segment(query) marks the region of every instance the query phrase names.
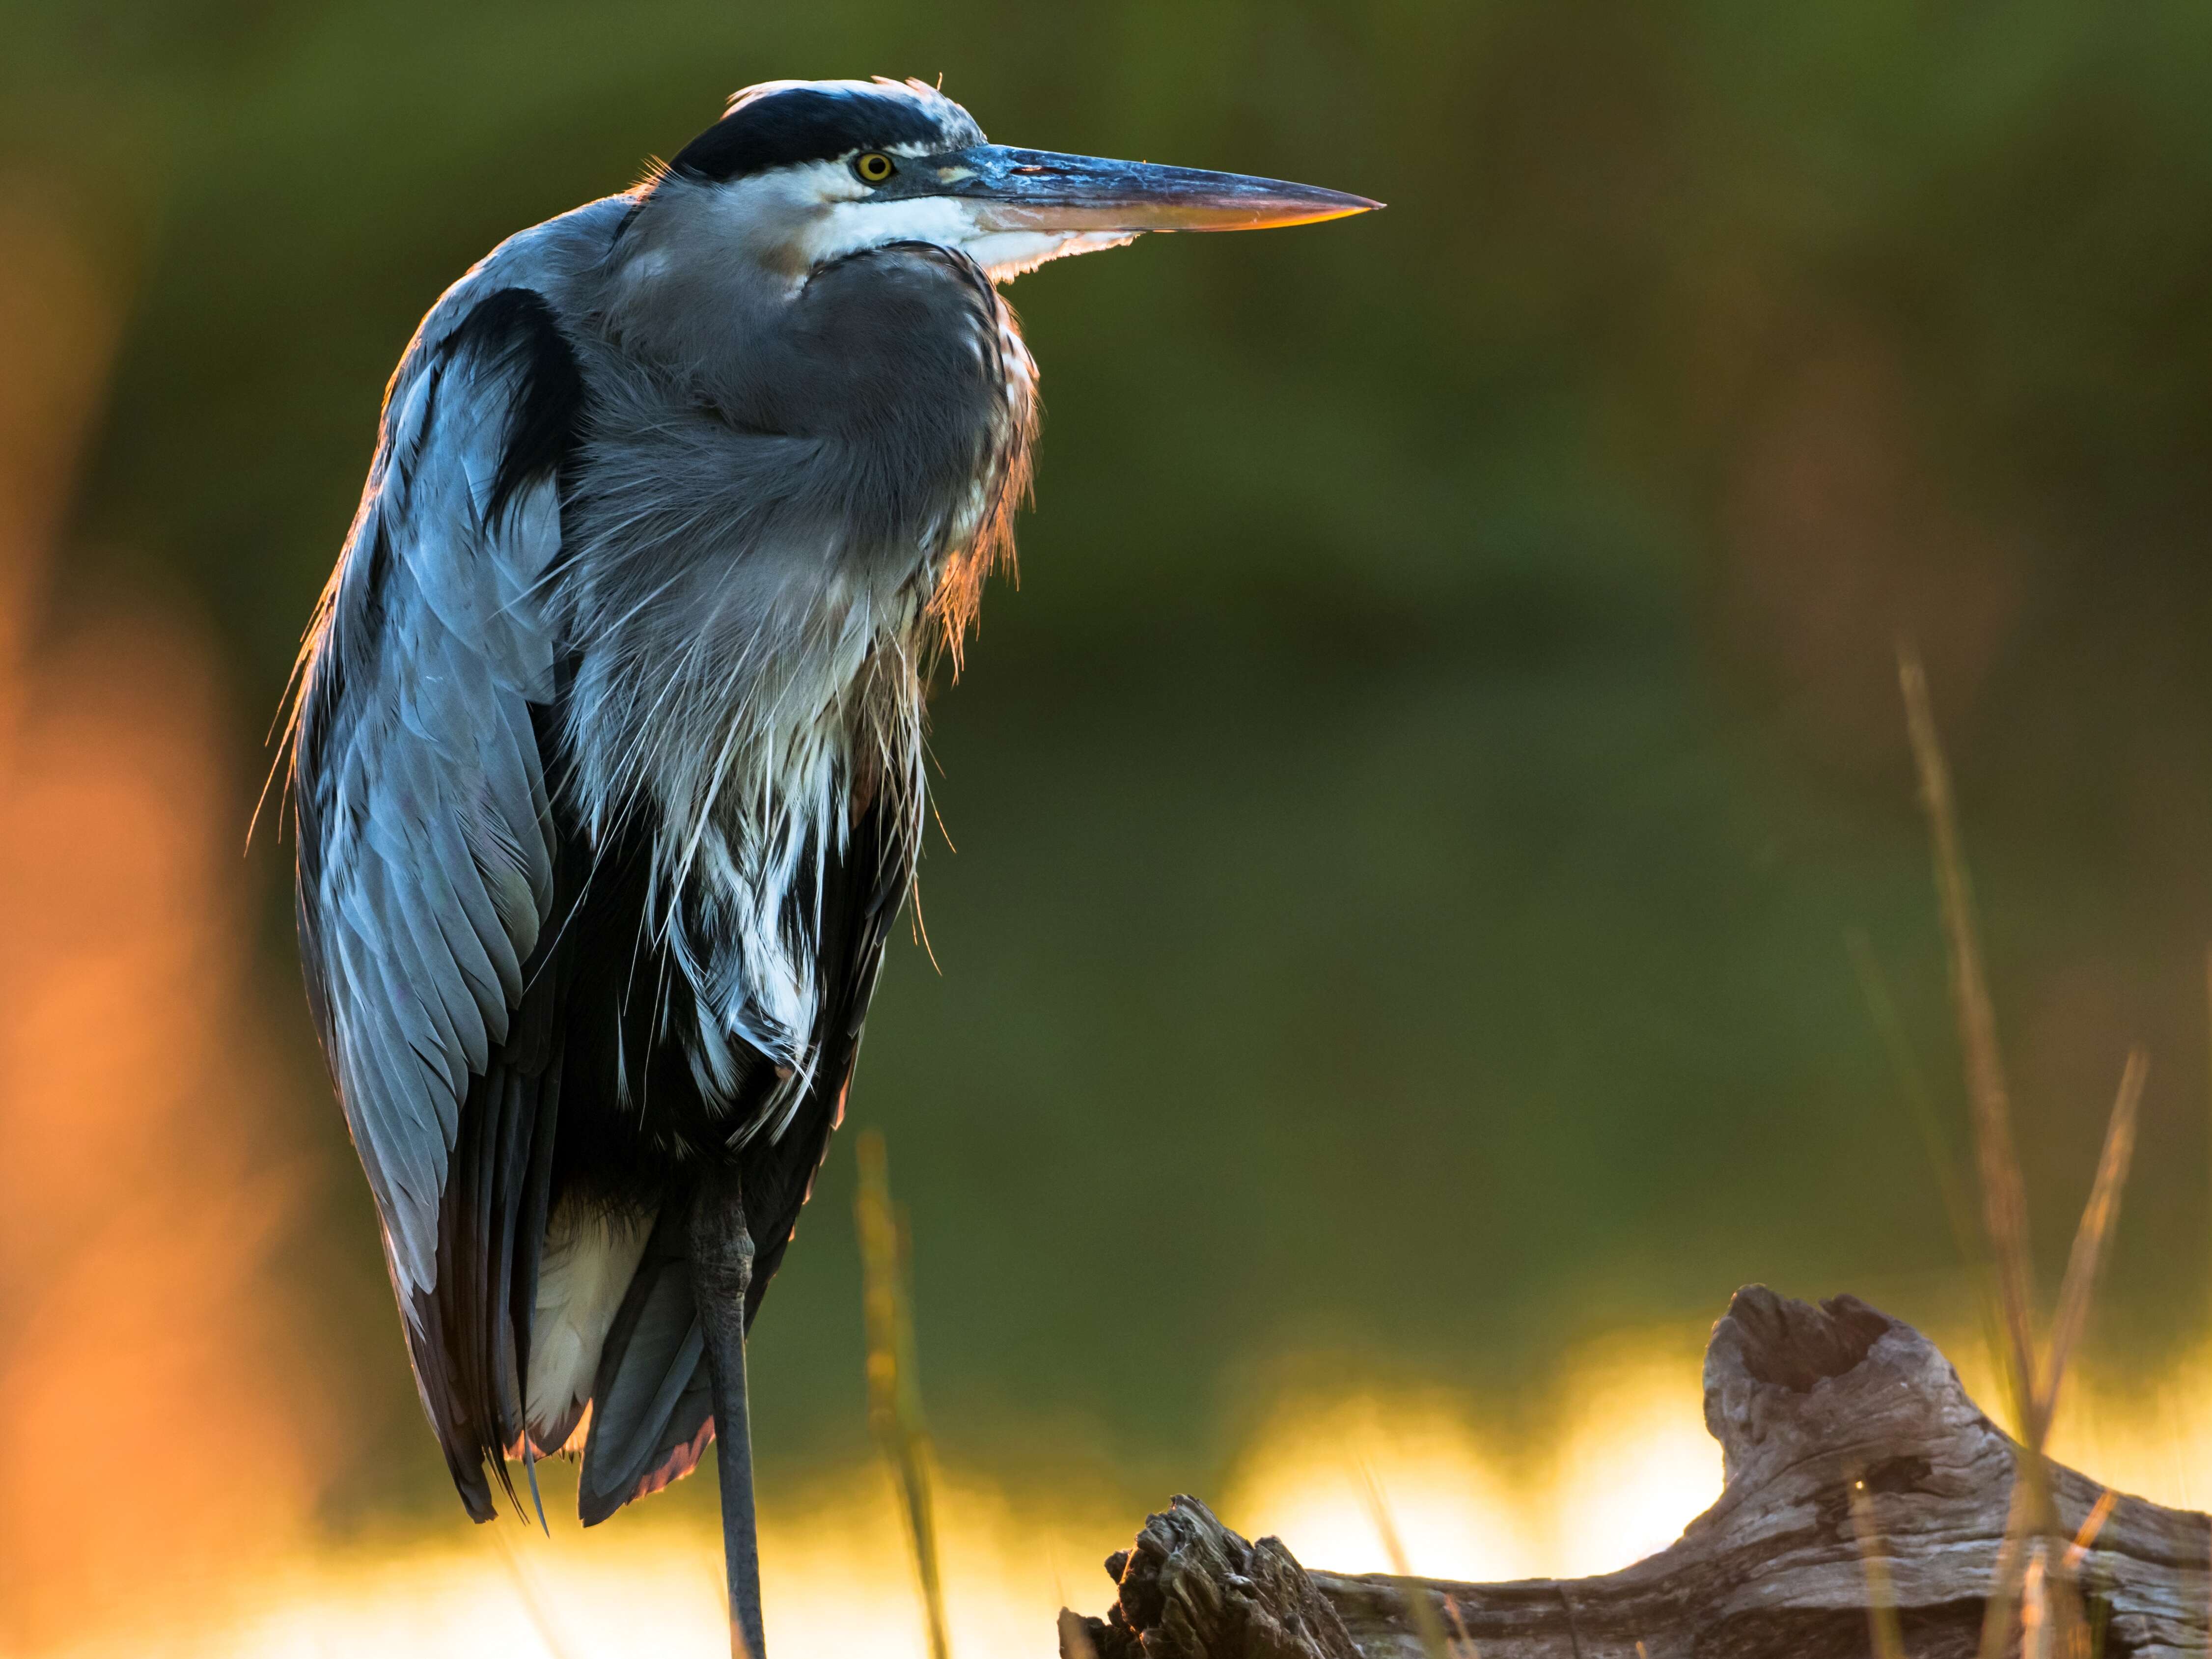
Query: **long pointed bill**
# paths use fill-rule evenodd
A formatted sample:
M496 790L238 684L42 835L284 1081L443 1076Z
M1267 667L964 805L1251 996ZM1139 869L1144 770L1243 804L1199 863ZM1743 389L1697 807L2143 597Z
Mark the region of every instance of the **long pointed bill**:
M1149 232L1245 230L1320 222L1373 210L1384 204L1362 197L1285 181L1145 163L984 145L928 159L915 171L911 190L966 200L977 227L988 231L1121 236Z

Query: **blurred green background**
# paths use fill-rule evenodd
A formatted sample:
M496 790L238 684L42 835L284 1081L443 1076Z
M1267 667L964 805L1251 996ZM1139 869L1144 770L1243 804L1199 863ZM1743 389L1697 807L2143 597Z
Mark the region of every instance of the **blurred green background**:
M1080 1452L1144 1500L1216 1480L1249 1413L1287 1376L1444 1382L1513 1412L1519 1382L1592 1333L1716 1315L1739 1281L1876 1296L1908 1316L1956 1308L1958 1251L1844 944L1864 930L1946 1111L1957 1115L1942 963L1895 686L1896 640L1918 641L1959 770L2046 1265L2056 1270L2128 1043L2152 1050L2148 1115L2098 1343L2147 1362L2201 1333L2208 1243L2204 951L2212 936L2212 12L2197 4L1305 3L147 4L15 7L1 71L8 188L102 251L128 308L47 617L146 592L218 642L242 836L296 639L356 501L385 380L419 315L466 265L510 232L630 182L759 78L938 74L999 141L1290 176L1385 198L1387 214L1289 235L1170 240L1044 270L1016 285L1048 408L1018 587L993 592L965 673L936 703L939 812L921 887L931 944L894 946L852 1107L885 1133L913 1227L924 1389L947 1455L1009 1472ZM347 1434L319 1451L337 1520L448 1502L405 1372L363 1192L313 1054L289 939L289 850L264 835L246 866L264 897L258 982L291 1060L281 1125L316 1173L283 1259L313 1312L296 1338L347 1355ZM769 1485L866 1448L849 1144L835 1153L759 1331L758 1430Z

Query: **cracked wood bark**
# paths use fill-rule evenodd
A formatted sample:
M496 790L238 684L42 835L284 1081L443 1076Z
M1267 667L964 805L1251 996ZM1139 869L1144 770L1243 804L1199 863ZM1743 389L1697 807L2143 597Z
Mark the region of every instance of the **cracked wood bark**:
M1063 1659L1421 1659L1407 1595L1429 1596L1455 1639L1462 1631L1482 1659L1835 1659L1869 1654L1868 1577L1850 1510L1850 1481L1864 1480L1876 1553L1887 1561L1907 1652L1914 1659L1961 1659L1976 1652L1986 1591L2007 1518L2018 1448L1966 1396L1953 1368L1920 1333L1847 1295L1812 1307L1755 1285L1739 1291L1713 1332L1704 1370L1705 1423L1723 1449L1724 1492L1667 1550L1620 1571L1578 1580L1476 1584L1348 1576L1304 1569L1276 1539L1248 1543L1188 1497L1149 1519L1133 1549L1108 1560L1120 1594L1106 1620L1062 1615ZM2212 1519L2121 1495L2097 1534L2085 1571L2105 1659L2157 1659L2208 1651L2208 1606L2212 1604ZM2051 1466L2059 1516L2070 1534L2105 1490L2085 1474Z

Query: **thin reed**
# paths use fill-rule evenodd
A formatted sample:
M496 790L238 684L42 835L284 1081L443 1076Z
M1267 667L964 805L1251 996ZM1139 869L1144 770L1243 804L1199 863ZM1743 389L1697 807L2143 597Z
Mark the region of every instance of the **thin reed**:
M1870 1644L1874 1659L1905 1659L1893 1583L1875 1524L1871 1499L1862 1478L1856 1472L1850 1480L1850 1517L1866 1584Z
M1983 1209L2008 1345L2007 1376L2017 1421L2027 1422L2035 1375L2032 1322L2032 1261L2025 1194L2013 1139L2009 1102L1973 912L1972 892L1961 849L1949 772L1937 734L1923 667L1915 653L1900 650L1900 681L1924 810L1929 821L1939 906L1951 963L1951 981L1973 1123Z
M1061 1653L1065 1659L1097 1659L1096 1646L1091 1640L1084 1619L1070 1608L1062 1607L1058 1616L1058 1632Z
M1371 1468L1363 1462L1360 1471L1370 1516L1392 1563L1393 1575L1403 1604L1425 1659L1462 1659L1447 1637L1431 1592L1413 1575L1395 1517L1382 1487ZM1471 1641L1465 1643L1466 1659L1475 1659Z
M1845 941L1872 1023L1887 1054L1900 1091L1911 1112L1935 1176L1955 1249L1972 1284L1985 1351L1991 1361L2002 1370L2008 1337L1996 1314L1997 1295L1984 1234L1970 1194L1961 1179L1927 1075L1913 1050L1900 1013L1870 939L1863 929L1853 927L1846 931Z
M2038 1443L2046 1439L2064 1370L2086 1325L2097 1279L2118 1218L2120 1199L2132 1157L2138 1111L2148 1068L2148 1056L2139 1048L2130 1054L2107 1128L2093 1188L2078 1226L2061 1290L2058 1306L2036 1395Z
M1909 733L1930 829L1934 863L1973 1127L1984 1218L2005 1342L2003 1350L2021 1449L2006 1535L1996 1564L1979 1647L1980 1659L2001 1659L2017 1623L2024 1656L2090 1659L2094 1639L2079 1585L2101 1515L2094 1512L2071 1540L2059 1528L2044 1455L2066 1368L2087 1323L2131 1158L2148 1060L2139 1048L2130 1053L2111 1115L2091 1193L2076 1230L2047 1347L2039 1359L2033 1327L2033 1271L2025 1193L2012 1128L2009 1101L1974 917L1948 769L1941 746L1922 664L1908 647L1899 647L1899 672Z
M922 1596L933 1659L951 1659L934 1516L932 1451L921 1407L910 1292L910 1245L904 1217L893 1204L884 1138L872 1129L858 1136L859 1189L854 1207L862 1260L871 1426L896 1486Z

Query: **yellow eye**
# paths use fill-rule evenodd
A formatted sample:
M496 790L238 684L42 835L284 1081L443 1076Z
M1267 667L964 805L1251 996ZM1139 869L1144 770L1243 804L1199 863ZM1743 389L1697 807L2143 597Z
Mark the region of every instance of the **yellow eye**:
M879 184L890 179L896 170L891 158L880 152L870 152L860 155L854 165L858 176L866 183Z

